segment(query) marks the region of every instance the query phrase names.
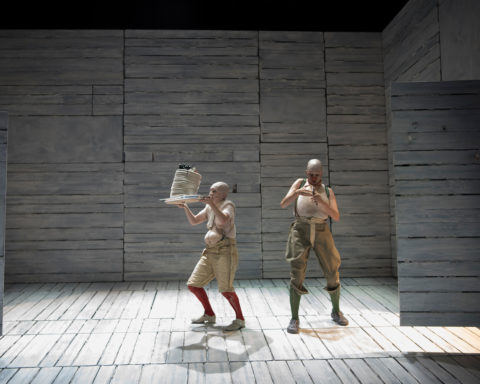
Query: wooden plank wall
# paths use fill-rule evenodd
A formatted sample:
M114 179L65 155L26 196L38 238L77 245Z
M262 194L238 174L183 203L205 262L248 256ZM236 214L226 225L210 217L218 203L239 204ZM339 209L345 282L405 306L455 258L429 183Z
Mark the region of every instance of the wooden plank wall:
M7 175L7 161L8 125L8 113L0 110L0 336L3 335L3 314L4 292L4 280L5 258L5 241L6 197Z
M9 111L10 119L6 248L6 282L121 280L123 259L123 200L122 125L123 103L123 31L3 30L0 34L0 109Z
M285 248L289 227L293 219L293 208L281 209L279 203L296 179L305 176L306 161L311 158L319 158L323 161L325 182L329 182L326 128L324 56L323 32L273 32L261 31L259 38L260 76L261 165L263 273L264 277L282 277L289 276L289 264L285 262ZM318 276L320 272L317 260L312 259L308 269L311 276Z
M336 243L342 257L341 273L350 276L390 276L392 272L390 249L389 200L386 127L385 116L385 103L383 81L383 64L380 33L366 33L330 32L325 34L327 125L327 130L330 182L336 195L341 215L341 222L333 224L333 231Z
M441 81L440 29L438 15L438 0L410 0L382 32L382 44L384 64L384 72L388 142L391 143L391 83L396 82L419 81ZM389 184L390 188L391 236L393 272L397 273L395 214L393 186L393 167L391 147L389 145Z
M480 321L480 284L480 133L477 125L480 120L480 81L457 81L453 82L397 83L392 85L392 145L394 165L395 192L401 325L477 326Z
M265 277L278 277L288 275L289 267L284 260L285 241L292 218L292 209L280 210L279 202L295 179L303 176L308 158L319 157L324 164L325 182L331 185L336 194L343 219L332 227L342 257L342 274L348 276L367 276L392 275L390 251L388 172L381 34L337 33L260 32L260 112L262 135L261 159L262 175L262 233ZM313 258L308 270L315 276L320 274L317 261Z
M259 137L258 56L257 32L211 31L126 31L125 46L125 207L125 280L184 279L188 277L198 260L202 247L205 224L191 228L183 211L157 200L169 196L171 183L178 164L185 162L196 166L203 177L199 193L207 193L211 184L217 181L224 181L237 191L229 196L237 205L237 233L239 245L240 263L237 277L258 278L262 276ZM204 205L193 203L192 210L197 213Z
M307 159L318 156L324 163L325 181L333 187L338 197L343 220L333 228L343 259L342 276L369 276L390 275L386 147L381 45L381 34L301 32L127 30L123 31L0 31L0 107L11 112L7 222L7 281L71 281L169 279L186 279L198 258L205 226L191 227L182 212L157 200L168 196L175 169L180 162L193 163L203 176L200 193L206 193L211 182L225 180L235 191L231 197L238 206L238 236L241 259L238 278L285 277L290 272L283 256L292 210L281 210L278 203L296 177L303 176ZM321 275L317 262L312 262L311 276ZM201 204L191 206L197 211Z
M459 80L471 80L480 79L480 43L480 24L478 20L480 13L480 2L476 0L439 0L440 45L441 55L441 72L442 80L446 81Z

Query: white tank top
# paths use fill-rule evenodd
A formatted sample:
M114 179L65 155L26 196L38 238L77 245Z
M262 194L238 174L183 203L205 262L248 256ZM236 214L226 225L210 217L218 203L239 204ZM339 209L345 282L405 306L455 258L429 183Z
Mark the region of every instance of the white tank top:
M216 219L213 211L211 207L207 205L205 208L208 217L207 224L208 231L205 236L205 242L209 245L213 245L224 237L231 238L236 238L235 213L235 206L233 202L229 200L225 200L219 207L222 212L226 213L230 216L230 220L226 223L222 225L218 223Z
M328 219L328 214L324 212L320 205L317 205L312 201L310 196L305 196L299 195L297 202L297 211L299 216L308 217L314 217L322 219ZM322 184L322 191L319 193L322 200L328 204L329 204L329 200L326 194L325 190L325 186L326 185Z

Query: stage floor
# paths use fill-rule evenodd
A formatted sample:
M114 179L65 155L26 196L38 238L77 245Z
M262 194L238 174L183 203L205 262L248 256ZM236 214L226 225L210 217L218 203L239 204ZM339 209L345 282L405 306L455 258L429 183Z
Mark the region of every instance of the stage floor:
M238 280L236 286L248 327L240 332L224 334L221 327L230 323L234 313L227 302L216 290L216 285L208 286L208 292L218 320L215 326L192 326L189 319L202 313L201 305L186 288L184 281L163 282L19 284L6 286L4 304L4 336L0 338L0 383L81 383L215 383L365 383L480 383L480 329L455 327L399 327L397 281L392 278L344 278L340 308L350 320L349 327L339 327L329 317L330 303L323 279L308 279L306 285L310 292L301 302L301 333L295 336L285 332L289 319L288 279Z

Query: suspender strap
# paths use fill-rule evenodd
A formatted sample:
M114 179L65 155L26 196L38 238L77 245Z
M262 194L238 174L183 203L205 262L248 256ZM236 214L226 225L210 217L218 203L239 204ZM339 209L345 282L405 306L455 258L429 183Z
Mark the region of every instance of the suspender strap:
M330 198L329 186L325 186L326 195L329 201ZM329 221L329 225L331 231L332 229L332 220L330 216L328 217Z
M297 204L298 196L295 200L294 205L294 212L296 217L298 217ZM302 182L299 188L301 188L305 185L306 181L306 179L305 177L302 181Z
M300 217L299 216L297 209L297 204L298 196L295 200L294 205L294 212L296 217ZM325 190L328 201L330 198L330 194L329 187L325 185ZM299 188L302 188L306 183L306 178L304 178ZM329 218L330 228L332 227L332 221L330 216Z

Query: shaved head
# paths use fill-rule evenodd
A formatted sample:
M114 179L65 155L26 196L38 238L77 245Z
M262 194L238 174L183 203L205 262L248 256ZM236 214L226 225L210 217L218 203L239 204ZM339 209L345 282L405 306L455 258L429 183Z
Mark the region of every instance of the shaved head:
M307 171L316 172L321 172L322 170L322 163L320 160L316 159L310 159L307 164Z
M228 194L229 190L229 187L227 183L223 182L217 182L215 183L210 187L216 189L219 193L223 195L224 198L226 198Z

